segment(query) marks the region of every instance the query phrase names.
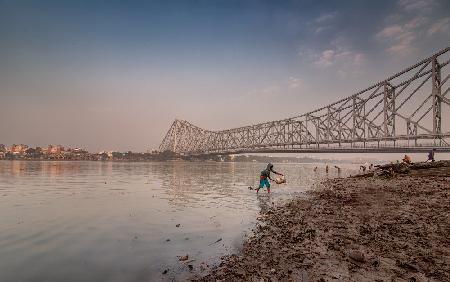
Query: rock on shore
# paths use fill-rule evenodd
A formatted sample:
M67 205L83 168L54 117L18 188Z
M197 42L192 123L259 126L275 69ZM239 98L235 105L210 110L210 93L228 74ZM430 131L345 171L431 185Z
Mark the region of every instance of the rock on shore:
M255 235L245 242L242 250L239 254L225 257L220 265L207 274L196 278L201 281L363 281L450 281L450 179L446 177L401 175L393 178L352 178L328 180L304 197L295 199L282 206L274 208L263 214L263 219L255 231Z

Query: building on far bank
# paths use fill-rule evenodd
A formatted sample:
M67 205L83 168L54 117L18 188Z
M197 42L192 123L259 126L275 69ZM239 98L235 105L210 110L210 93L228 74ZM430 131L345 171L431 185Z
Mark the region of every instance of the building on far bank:
M29 147L25 152L25 155L23 155L27 158L36 159L41 157L42 153L42 150L41 152L40 147L33 148Z
M110 151L112 152L108 152L108 157L113 160L119 160L123 158L124 154L120 152L114 151Z
M59 154L63 152L64 152L64 147L61 145L48 145L47 152L49 154Z
M88 151L84 149L80 148L76 147L78 148L75 148L72 150L74 154L88 154Z
M15 155L20 155L25 154L25 151L29 148L28 145L22 144L12 144L9 150L9 152L10 152Z
M5 157L5 156L7 149L5 145L4 144L0 144L0 159L4 159Z

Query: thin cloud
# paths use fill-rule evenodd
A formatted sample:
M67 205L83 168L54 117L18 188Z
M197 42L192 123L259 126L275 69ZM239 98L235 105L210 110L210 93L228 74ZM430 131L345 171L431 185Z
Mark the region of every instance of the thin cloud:
M405 23L405 28L409 29L420 28L420 27L425 25L428 21L427 17L419 16Z
M337 12L330 12L332 13L327 13L322 15L317 18L316 18L314 22L317 23L321 24L327 22L328 22L336 18L337 14Z
M388 51L386 52L396 55L404 55L409 53L413 50L412 46L417 37L415 29L418 25L413 20L403 25L395 24L391 26L386 27L376 35L377 38L386 41L390 42L390 46L384 50Z
M300 87L303 83L301 79L299 78L293 77L289 77L288 83L288 87L292 89L296 89Z
M396 24L391 26L386 27L376 35L379 38L392 38L397 36L403 33L404 31L403 27L400 25Z
M367 59L365 54L360 52L350 51L345 49L339 48L333 49L328 49L323 51L317 55L316 60L312 63L314 67L325 70L326 69L331 69L335 71L340 78L344 78L358 76L364 72L362 67L366 64Z
M264 87L248 92L247 95L257 97L269 97L278 96L286 94L291 92L288 90L295 90L297 91L303 87L304 83L302 79L298 77L290 76L287 80L279 81L275 84Z
M272 96L277 95L280 93L280 86L275 84L273 85L269 85L265 87L258 89L253 90L247 93L248 96L264 97L268 97Z
M382 43L386 44L385 51L393 55L400 56L411 54L419 43L419 39L427 35L429 36L440 33L447 33L450 29L450 17L434 19L437 17L434 14L438 13L439 3L435 0L400 0L396 3L400 9L396 14L387 15L386 20L391 23L375 34L375 38Z
M397 23L386 27L376 34L376 38L381 41L389 44L385 51L393 55L406 55L411 53L414 49L414 44L423 32L422 31L428 22L428 19L422 16L418 16L405 22L401 24Z
M325 50L314 63L315 66L322 68L326 68L333 65L335 61L336 56L334 50Z
M419 39L426 35L430 36L435 34L446 33L450 32L450 17L441 18L434 22L431 22L428 17L418 16L402 24L396 23L386 27L376 34L375 36L379 41L387 43L389 47L385 47L385 51L393 55L407 55L414 51Z
M414 49L412 46L417 37L413 32L407 32L400 35L396 43L386 49L386 51L392 54L396 54L403 55L410 53Z
M365 63L366 61L366 56L364 54L360 53L356 53L355 55L354 53L353 61L354 65L361 65Z
M331 29L331 27L329 26L318 26L320 27L316 27L314 30L314 34L315 33L317 34L329 29Z
M327 68L333 66L339 65L354 66L360 66L366 61L366 57L363 53L347 51L341 51L329 49L323 51L313 63L316 67L323 68Z
M337 12L331 12L329 13L323 14L318 17L310 23L315 34L317 34L329 29L331 29L331 25L337 16Z
M274 86L270 86L263 89L261 91L262 94L270 96L270 95L277 94L279 92L280 88L278 85L272 85Z
M399 0L398 3L399 6L406 11L411 12L428 12L430 11L437 6L437 2L434 0Z
M445 17L447 18L443 18L438 21L430 26L427 32L429 36L430 35L433 35L437 33L446 33L450 31L450 17Z

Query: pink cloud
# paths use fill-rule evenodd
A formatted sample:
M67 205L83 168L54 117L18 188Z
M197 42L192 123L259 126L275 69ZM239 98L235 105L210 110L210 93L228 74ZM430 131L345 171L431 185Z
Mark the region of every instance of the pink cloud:
M435 0L399 0L398 5L408 12L421 11L428 11L435 7L437 4Z
M394 25L386 27L381 31L377 34L377 37L382 38L390 38L399 35L404 32L404 30L402 26L397 24Z
M445 17L447 18L443 18L438 21L430 26L428 30L428 34L431 35L438 33L450 31L450 17Z

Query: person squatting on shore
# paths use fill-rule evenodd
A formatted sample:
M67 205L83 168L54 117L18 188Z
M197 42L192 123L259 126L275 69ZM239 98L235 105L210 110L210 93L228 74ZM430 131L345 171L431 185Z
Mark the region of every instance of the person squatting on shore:
M410 156L405 154L403 159L402 160L403 163L410 164L412 163L411 157Z
M264 187L264 184L267 188L267 192L270 193L270 184L269 180L274 181L270 176L270 172L272 172L275 174L282 176L285 176L281 173L279 173L273 170L273 164L269 163L267 166L267 168L265 170L261 171L259 187L256 190L258 194L259 190L260 189Z

